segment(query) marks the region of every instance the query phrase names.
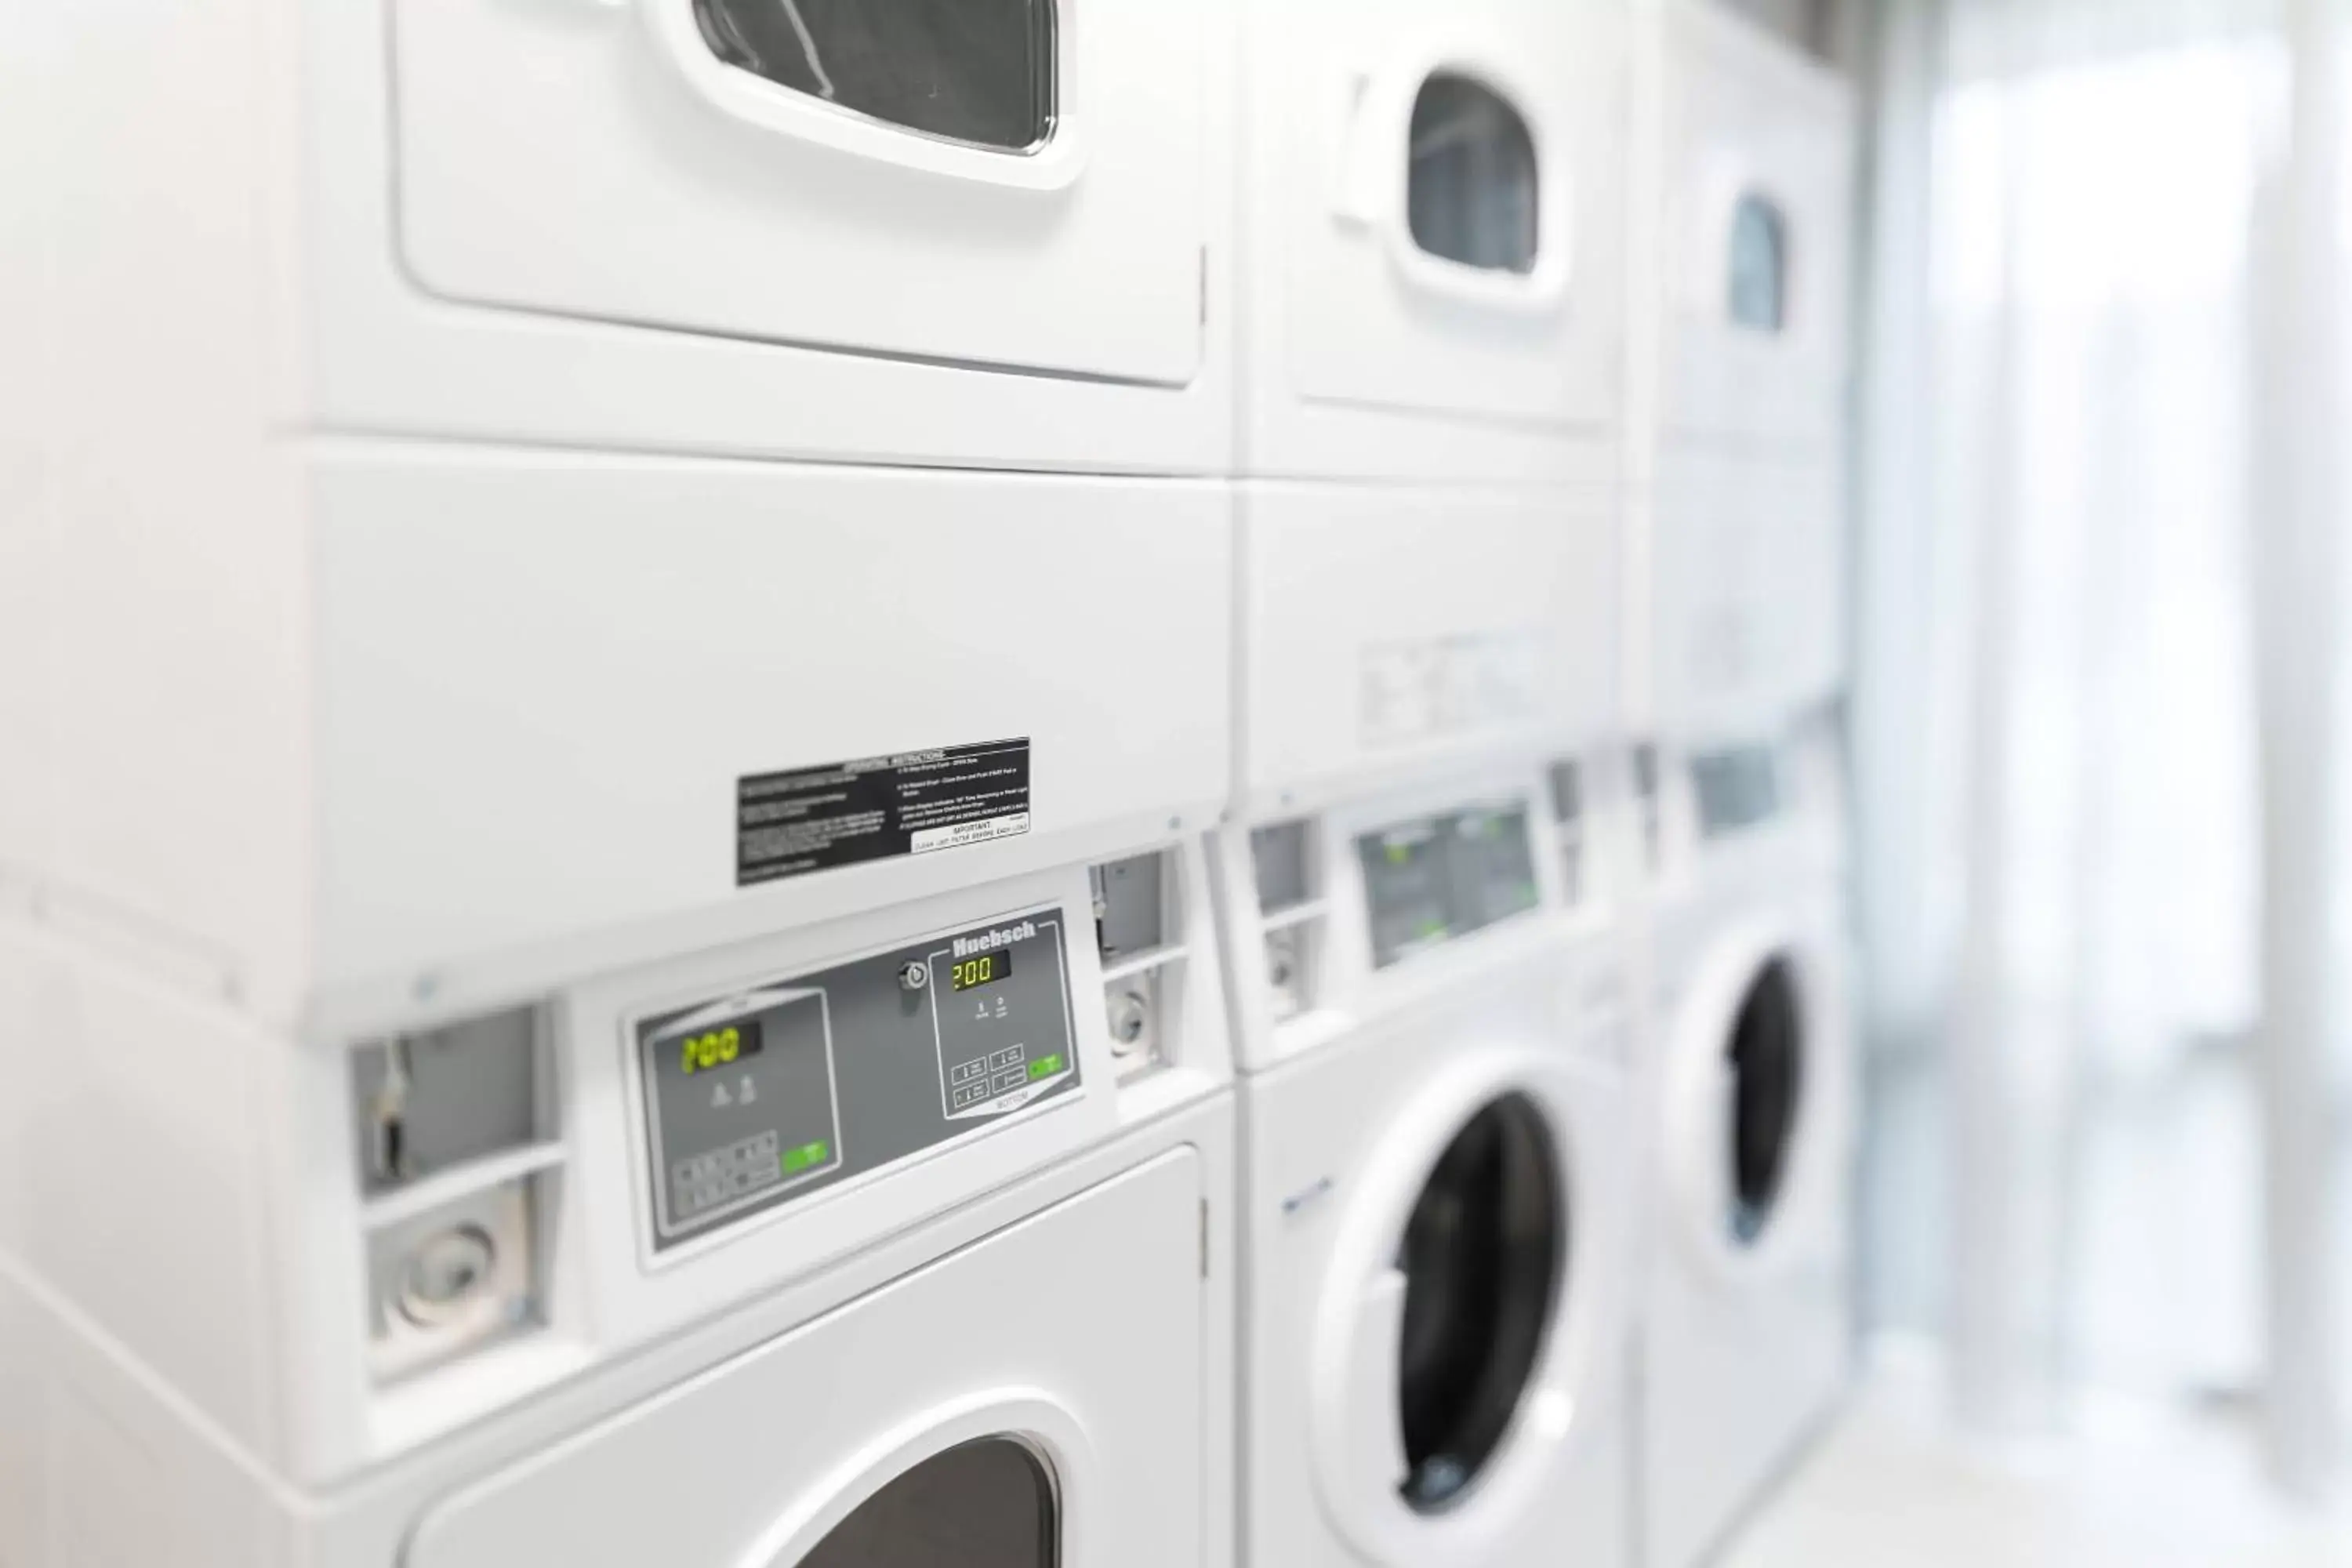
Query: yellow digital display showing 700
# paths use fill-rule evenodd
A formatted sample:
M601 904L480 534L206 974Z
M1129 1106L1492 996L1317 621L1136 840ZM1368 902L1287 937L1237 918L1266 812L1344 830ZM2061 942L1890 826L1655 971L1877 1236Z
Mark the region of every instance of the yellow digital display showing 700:
M763 1043L761 1024L755 1019L687 1035L680 1042L680 1067L685 1075L718 1069L761 1051Z
M960 991L993 983L1008 976L1011 970L1010 952L997 951L957 961L951 967L951 990Z

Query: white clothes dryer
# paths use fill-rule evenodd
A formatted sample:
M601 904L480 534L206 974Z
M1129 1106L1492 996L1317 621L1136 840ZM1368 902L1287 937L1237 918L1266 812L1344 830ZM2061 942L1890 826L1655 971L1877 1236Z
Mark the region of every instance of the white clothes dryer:
M835 913L1125 851L1223 805L1227 786L1232 496L1225 469L1234 422L1200 303L1202 272L1226 264L1231 4L1107 7L1073 26L1073 0L635 0L475 5L396 0L321 7L235 0L201 11L139 1L0 20L0 49L42 77L6 110L27 144L73 148L12 204L0 288L41 341L8 363L0 470L37 476L22 616L0 616L0 711L40 761L0 781L0 865L270 1019L341 1037ZM781 815L746 860L740 817L795 808L752 794L835 768L855 775L846 820L894 789L928 789L926 752L948 753L962 805L797 839Z
M1661 101L1664 207L1661 258L1665 348L1659 416L1668 432L1837 454L1845 424L1858 116L1852 85L1838 73L1725 6L1702 0L1667 0L1656 12L1664 29Z
M1433 10L1396 0L1283 0L1244 7L1244 223L1245 356L1243 471L1255 476L1550 482L1568 477L1580 443L1607 434L1617 417L1627 95L1624 8L1601 0L1471 0Z
M1201 868L1198 847L1171 852L1156 912L1125 895L1153 879L1132 865L1091 883L1082 869L1018 879L596 977L520 1011L361 1044L287 1050L234 1013L17 921L0 931L0 1058L16 1088L0 1111L0 1562L451 1568L545 1563L693 1568L1221 1568L1231 1556L1232 1121L1214 963L1158 925L1153 1050L1115 1037L1098 998L1114 936L1154 927Z
M1629 1491L1622 1393L1630 1191L1624 1156L1623 960L1614 923L1572 889L1580 847L1557 827L1534 768L1424 782L1220 842L1228 951L1263 977L1234 987L1253 1070L1243 1079L1244 1297L1242 1404L1243 1563L1308 1568L1621 1563L1626 1561Z
M1845 906L1834 813L1790 805L1780 760L1767 751L1673 762L1666 826L1669 846L1653 916L1656 994L1639 1083L1650 1202L1641 1319L1638 1490L1645 1568L1687 1568L1706 1559L1780 1479L1833 1408L1851 1366L1851 1112L1857 1068L1848 1024Z
M1642 261L1657 275L1654 317L1641 329L1655 353L1655 386L1645 389L1634 509L1647 520L1654 634L1638 721L1676 745L1759 739L1833 694L1843 683L1848 323L1856 118L1851 88L1830 70L1719 5L1669 0L1652 13L1658 91L1641 114L1642 135L1655 139L1664 191L1655 255Z
M98 24L79 14L5 23L7 47L45 79L11 103L31 142L76 149L41 174L13 215L58 243L15 246L0 265L73 346L58 382L111 395L116 440L139 425L143 464L225 482L229 460L289 432L435 437L567 447L1039 469L1169 473L1222 472L1232 451L1234 5L1092 5L1078 0L607 0L509 6L394 0L294 10L247 0L193 14L142 0Z

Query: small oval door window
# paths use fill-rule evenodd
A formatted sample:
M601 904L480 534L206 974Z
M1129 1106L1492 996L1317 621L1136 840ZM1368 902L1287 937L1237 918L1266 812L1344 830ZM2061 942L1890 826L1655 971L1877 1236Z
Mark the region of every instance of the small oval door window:
M1526 1095L1511 1094L1491 1102L1461 1129L1430 1175L1408 1222L1398 1265L1407 1277L1400 1369L1401 1417L1408 1470L1398 1490L1417 1512L1438 1513L1458 1500L1475 1484L1506 1440L1542 1353L1567 1263L1570 1228L1556 1153L1544 1114Z
M1055 125L1055 0L693 0L703 38L722 61L840 108L925 135L997 151L1031 153L1050 139Z
M1731 319L1738 325L1759 331L1777 333L1784 330L1787 306L1787 223L1778 205L1757 193L1743 194L1735 210L1730 238L1728 300Z
M1509 102L1481 83L1458 74L1437 73L1423 81L1413 105L1410 129L1407 204L1411 235L1419 248L1444 259L1484 269L1527 274L1536 266L1538 239L1538 188L1536 148L1526 121Z
M1731 1082L1730 1156L1733 1178L1729 1230L1734 1240L1744 1246L1755 1244L1769 1226L1786 1181L1803 1072L1802 1026L1794 983L1786 959L1774 958L1752 982L1736 1017L1727 1053Z
M1056 1568L1059 1560L1057 1503L1051 1476L1034 1450L1014 1439L1001 1437L972 1441L939 1453L886 1484L825 1536L795 1568Z

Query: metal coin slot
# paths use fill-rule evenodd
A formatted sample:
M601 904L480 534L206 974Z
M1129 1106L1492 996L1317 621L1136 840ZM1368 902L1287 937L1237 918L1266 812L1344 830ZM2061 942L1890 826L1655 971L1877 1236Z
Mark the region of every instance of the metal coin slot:
M1146 1044L1150 1028L1150 1003L1142 991L1130 989L1113 994L1108 1002L1108 1023L1116 1054L1123 1058L1132 1055Z
M497 1260L497 1247L488 1234L475 1225L464 1225L430 1236L412 1253L402 1279L396 1305L403 1317L423 1328L443 1326L465 1310L492 1281Z
M369 1371L383 1384L415 1375L530 1328L541 1300L534 1237L551 1173L499 1181L422 1214L389 1218L368 1235Z
M1307 948L1310 933L1300 925L1270 933L1265 940L1266 979L1271 999L1273 1017L1278 1023L1307 1011L1309 988Z
M1161 1064L1164 1058L1165 1036L1160 1016L1161 994L1160 973L1152 971L1113 983L1106 988L1107 1023L1120 1079L1123 1082Z

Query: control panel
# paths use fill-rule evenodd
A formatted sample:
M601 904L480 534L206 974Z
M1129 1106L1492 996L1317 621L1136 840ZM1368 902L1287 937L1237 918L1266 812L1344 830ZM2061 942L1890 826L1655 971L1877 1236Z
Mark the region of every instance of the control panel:
M1063 911L1048 908L809 973L775 978L639 1019L634 1026L648 1150L655 1247L664 1248L1075 1092L1080 1082L1065 957Z
M1357 847L1365 886L1374 965L1384 969L1416 952L1536 908L1540 900L1525 802L1492 807L1461 809L1402 823L1358 837Z

